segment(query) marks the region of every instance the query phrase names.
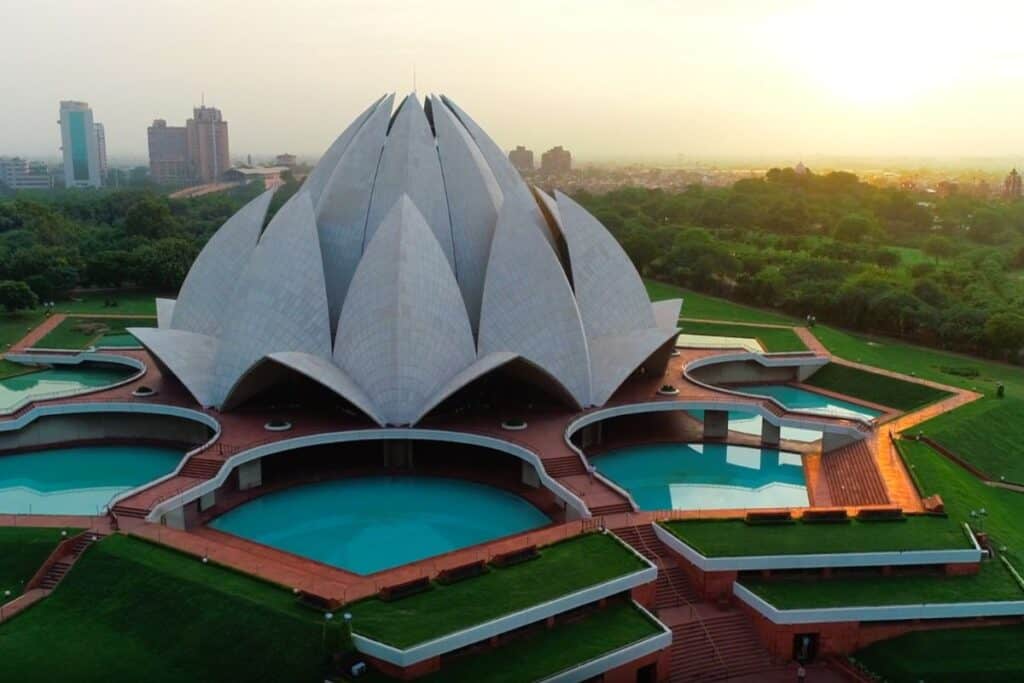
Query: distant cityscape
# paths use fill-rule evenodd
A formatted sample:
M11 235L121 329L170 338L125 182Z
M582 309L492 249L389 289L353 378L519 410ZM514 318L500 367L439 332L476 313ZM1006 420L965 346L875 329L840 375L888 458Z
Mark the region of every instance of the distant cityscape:
M283 184L289 176L301 180L316 160L300 161L295 154L282 153L255 163L251 154L240 160L231 156L229 125L220 109L202 102L181 125L171 125L166 118L155 118L147 128L148 166L112 167L108 161L105 128L86 101L67 100L59 102L60 163L49 164L42 160L0 154L0 191L45 191L61 188L91 188L152 185L174 196L196 196L254 182L262 182L267 189ZM667 164L636 163L632 164L597 163L575 164L571 151L558 144L542 153L537 164L534 150L519 144L507 154L512 165L531 182L544 189L601 194L627 186L680 192L690 186L725 187L745 178L762 177L773 166L786 166L790 163L754 165L709 164L696 161ZM991 170L974 171L924 167L910 171L857 168L861 180L880 187L893 187L945 197L955 194L1013 201L1022 198L1022 178L1016 167L1004 176ZM812 170L799 160L792 166L798 174ZM838 168L813 169L818 173L846 169Z

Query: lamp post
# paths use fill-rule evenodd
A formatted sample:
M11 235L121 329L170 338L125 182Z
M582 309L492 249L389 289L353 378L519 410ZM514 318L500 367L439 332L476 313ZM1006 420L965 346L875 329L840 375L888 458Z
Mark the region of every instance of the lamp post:
M322 646L325 652L327 648L326 641L326 632L328 624L333 620L333 613L327 611L324 615L324 621L322 627Z

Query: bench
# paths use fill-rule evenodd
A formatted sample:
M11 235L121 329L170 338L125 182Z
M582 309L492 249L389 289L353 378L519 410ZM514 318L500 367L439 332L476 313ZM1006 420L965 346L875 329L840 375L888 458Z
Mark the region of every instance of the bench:
M751 525L786 524L790 524L795 523L790 510L759 510L757 511L748 511L744 520L746 524Z
M536 545L532 545L527 547L512 551L495 555L490 562L493 566L501 568L510 566L531 560L540 556L539 552Z
M886 507L864 508L860 509L857 514L856 519L860 521L870 522L871 521L904 521L907 519L903 512L902 508L895 506L884 506Z
M802 516L802 521L806 523L846 523L850 521L847 512L845 508L824 508L820 509L814 509L806 510Z
M428 577L422 577L417 579L383 587L378 594L378 598L383 601L388 602L396 600L429 590L431 587L430 581Z
M436 579L438 583L445 585L449 585L465 579L478 576L486 571L486 564L482 559L469 563L446 569L439 573Z

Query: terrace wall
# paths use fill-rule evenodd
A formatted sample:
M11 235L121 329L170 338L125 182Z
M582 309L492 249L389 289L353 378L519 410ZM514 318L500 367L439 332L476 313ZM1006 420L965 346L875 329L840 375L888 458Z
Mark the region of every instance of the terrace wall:
M794 366L784 367L767 367L753 361L747 360L726 362L706 365L691 369L690 374L696 379L707 384L718 385L760 383L787 383L799 380L798 368Z
M8 431L0 431L0 451L5 453L60 447L120 443L171 445L189 448L207 441L211 435L210 428L196 421L167 415L124 412L126 413L91 413L48 415L40 417L19 429Z

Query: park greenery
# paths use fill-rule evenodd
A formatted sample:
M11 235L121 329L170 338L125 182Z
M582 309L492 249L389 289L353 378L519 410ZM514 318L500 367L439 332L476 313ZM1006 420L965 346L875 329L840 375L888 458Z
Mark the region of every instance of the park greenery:
M615 234L644 276L708 294L785 312L802 319L810 313L821 321L855 330L895 336L926 345L1019 362L1024 339L1024 205L954 194L949 197L874 187L843 171L821 175L774 169L763 178L744 179L727 188L691 187L680 193L628 188L601 195L578 194L577 198ZM684 317L700 317L684 306Z

